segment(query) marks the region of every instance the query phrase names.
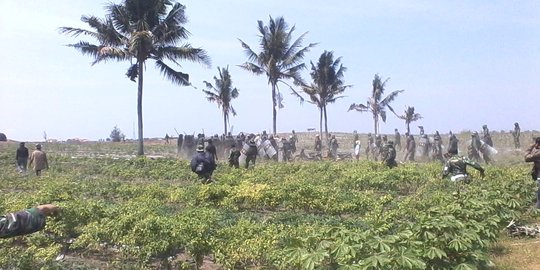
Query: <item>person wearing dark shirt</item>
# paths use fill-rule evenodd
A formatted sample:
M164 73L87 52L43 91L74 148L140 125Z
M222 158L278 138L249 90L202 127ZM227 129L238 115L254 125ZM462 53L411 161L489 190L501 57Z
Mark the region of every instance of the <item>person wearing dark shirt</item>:
M29 154L28 148L25 147L25 143L21 142L18 149L17 148L16 154L17 170L21 173L26 173L27 169Z
M211 154L215 162L217 162L218 159L217 154L217 150L214 144L212 139L208 139L208 144L205 149L206 151L207 152Z
M190 164L191 170L197 174L201 180L203 184L209 183L213 182L212 177L213 172L216 168L215 160L211 153L204 151L204 146L199 144L197 147L197 153L193 157Z

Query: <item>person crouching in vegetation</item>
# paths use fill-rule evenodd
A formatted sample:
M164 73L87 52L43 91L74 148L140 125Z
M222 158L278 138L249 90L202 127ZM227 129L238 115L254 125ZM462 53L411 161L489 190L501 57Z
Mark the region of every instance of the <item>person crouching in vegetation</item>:
M537 182L538 187L537 192L537 198L536 207L540 209L540 137L535 138L535 144L531 145L526 151L525 160L527 162L533 162L533 167L531 173L532 179Z
M213 172L216 168L216 165L214 157L210 152L204 150L204 146L200 144L196 148L197 153L193 157L190 164L192 171L196 173L204 184L213 182L212 177Z
M30 234L41 230L45 227L46 221L46 217L57 214L60 210L58 206L50 204L43 205L40 205L36 207L0 216L0 238L8 238L17 236Z
M393 141L387 141L387 143L383 146L383 150L381 152L383 162L387 167L392 168L397 167L398 165L395 159L396 159L396 152Z
M484 169L477 162L472 160L467 157L458 156L456 151L449 152L444 155L447 159L444 166L442 176L443 179L450 176L450 180L454 182L461 181L468 184L471 180L470 176L467 172L467 166L470 166L474 168L479 171L482 178L485 176Z

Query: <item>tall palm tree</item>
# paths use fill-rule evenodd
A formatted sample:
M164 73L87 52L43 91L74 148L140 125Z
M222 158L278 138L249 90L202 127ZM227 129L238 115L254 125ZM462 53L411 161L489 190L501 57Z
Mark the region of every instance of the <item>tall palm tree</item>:
M376 136L379 132L379 116L384 123L386 120L386 107L393 111L392 106L391 108L390 103L396 98L398 94L405 90L397 90L392 92L384 98L383 97L385 91L386 83L388 82L389 78L383 81L378 74L375 74L372 84L372 95L367 99L366 105L362 104L351 104L348 111L354 110L362 112L371 112L373 116L374 122L374 132Z
M404 112L404 114L402 115L395 115L399 118L405 120L405 122L407 126L407 133L410 134L410 123L420 120L422 117L419 113L415 113L415 108L413 107L408 106Z
M324 119L325 134L328 138L327 113L327 105L335 102L338 98L342 98L341 94L352 85L344 85L343 76L344 78L344 73L347 69L341 63L341 56L334 60L333 57L333 52L324 51L321 55L316 65L311 62L311 70L310 74L313 81L310 86L303 86L303 91L308 94L312 103L318 107L320 112L320 134L322 138L322 129L323 117Z
M219 78L214 75L215 86L205 80L204 82L208 90L202 90L207 96L207 100L211 102L216 102L218 106L222 111L224 123L224 134L227 135L227 126L229 122L229 115L231 112L233 116L236 116L236 112L231 104L232 100L239 96L239 92L237 88L232 88L232 82L228 67L224 69L220 69L218 66Z
M188 74L177 71L163 61L168 60L178 65L178 61L186 60L210 65L210 60L203 49L193 47L187 43L177 46L182 41L188 38L190 33L183 26L187 21L184 5L166 0L123 0L121 4L112 3L105 7L108 13L103 20L93 16L82 16L81 20L89 26L92 30L68 27L61 27L59 32L76 37L83 34L98 41L96 45L86 41L80 41L74 44L67 45L78 50L82 53L94 57L92 65L110 60L123 61L130 61L131 65L126 74L132 81L137 80L138 85L137 98L138 133L138 155L144 155L142 109L143 79L144 69L146 61L151 59L155 61L156 66L165 77L178 85L185 86L190 85Z
M273 115L273 133L276 134L277 113L276 108L280 103L281 96L278 87L278 83L283 83L289 87L295 95L302 99L302 98L285 80L292 79L295 85L303 85L300 72L306 66L301 62L306 52L316 44L312 43L305 47L302 47L302 42L307 32L303 34L297 39L293 41L292 37L295 27L289 28L283 17L279 17L274 20L271 16L267 27L262 21L258 21L258 28L260 35L259 45L262 51L257 53L250 48L245 42L239 40L247 55L248 61L241 65L241 67L257 75L265 74L271 87L272 93Z

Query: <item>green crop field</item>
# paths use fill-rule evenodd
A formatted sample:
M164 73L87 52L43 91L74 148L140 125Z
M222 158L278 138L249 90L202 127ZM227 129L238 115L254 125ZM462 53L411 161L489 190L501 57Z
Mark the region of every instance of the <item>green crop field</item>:
M249 170L234 170L221 163L215 173L216 184L202 185L190 170L187 161L175 159L175 145L149 144L146 153L167 156L162 158L124 158L134 153L135 144L88 143L83 145L45 144L44 150L49 154L50 169L41 177L19 175L15 170L14 159L16 143L0 143L0 212L5 213L45 203L56 203L64 209L61 215L49 219L43 231L27 236L0 240L0 269L307 269L483 269L490 264L490 245L496 242L508 222L537 215L533 209L536 184L529 178L530 165L522 162L521 154L507 154L508 162L499 161L495 166L487 166L486 177L482 179L473 171L474 180L468 185L456 184L440 178L441 165L436 163L408 163L391 170L378 163L366 161L262 163Z

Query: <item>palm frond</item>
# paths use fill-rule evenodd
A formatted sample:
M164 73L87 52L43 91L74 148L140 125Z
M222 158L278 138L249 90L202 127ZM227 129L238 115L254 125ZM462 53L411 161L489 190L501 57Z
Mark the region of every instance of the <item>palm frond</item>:
M179 60L186 60L203 64L210 67L211 63L210 59L204 50L199 48L192 48L190 44L185 44L181 47L169 46L161 46L156 48L155 53L158 57L161 56L172 61Z
M400 93L404 92L404 90L398 90L394 91L387 96L381 101L380 102L381 106L384 107L388 106L397 96Z
M238 66L257 75L263 74L265 71L264 69L260 67L255 64L247 62Z
M365 112L370 111L370 107L363 104L358 104L352 103L354 104L351 104L348 110L349 111L354 110L362 112Z
M189 76L188 74L176 71L167 65L163 62L158 60L157 62L156 60L156 65L160 70L160 71L164 76L166 78L176 84L183 86L189 86L190 84L189 80Z

